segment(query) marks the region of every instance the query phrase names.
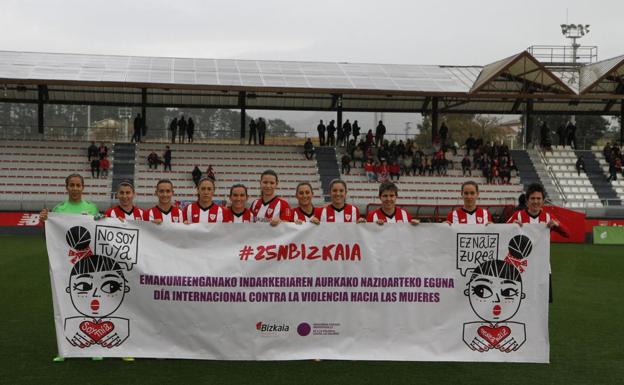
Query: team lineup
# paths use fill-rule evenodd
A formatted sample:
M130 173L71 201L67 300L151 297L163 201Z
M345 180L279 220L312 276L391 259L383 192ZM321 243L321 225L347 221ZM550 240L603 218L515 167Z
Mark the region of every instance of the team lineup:
M215 189L215 181L210 178L202 178L197 184L197 200L182 209L174 204L174 185L169 179L162 179L157 182L155 192L158 201L156 205L148 209L142 209L134 206L135 188L131 181L122 181L118 186L116 195L119 203L105 211L105 216L122 220L140 220L149 221L159 224L164 222L189 224L194 223L242 223L267 222L276 227L281 222L293 222L299 224L306 222L317 224L325 222L348 223L361 223L372 222L382 225L386 223L410 223L417 226L421 221L413 217L405 210L397 206L398 188L393 182L380 183L379 192L381 207L368 213L365 218L361 217L358 208L347 202L347 184L343 180L335 179L330 184L330 203L322 207L313 206L314 191L310 183L306 182L299 183L294 194L299 206L291 208L288 202L276 194L279 183L278 175L272 170L265 170L260 177L261 197L256 199L247 207L249 197L246 186L242 184L235 184L230 187L229 199L230 203L227 207L216 204L213 200ZM551 214L543 210L545 194L544 188L539 184L531 184L525 194L527 207L515 211L506 223L541 223L564 236L568 235L566 228ZM479 187L475 181L466 181L461 186L461 196L463 200L463 206L449 212L445 222L449 224L493 224L492 216L486 209L478 207ZM84 188L84 178L78 174L72 174L66 178L67 200L55 206L52 212L97 215L99 210L94 204L81 198ZM48 215L48 209L43 209L39 215L44 222Z

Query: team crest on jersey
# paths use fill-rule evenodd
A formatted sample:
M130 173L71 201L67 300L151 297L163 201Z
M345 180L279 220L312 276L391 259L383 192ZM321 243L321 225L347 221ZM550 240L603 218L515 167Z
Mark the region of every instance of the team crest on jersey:
M172 221L175 223L179 222L179 218L177 216L173 216L175 217L172 217Z
M216 217L216 215L214 214L210 214L209 216L211 220L214 220Z
M267 211L267 215L270 215L268 216L272 215L273 211L273 210L272 208L268 208Z
M477 223L481 223L483 222L483 218L481 217L477 217L476 219Z
M199 216L199 214L195 214L194 213L193 218L198 218Z
M345 220L348 221L352 220L351 219L351 215L347 214L345 216Z

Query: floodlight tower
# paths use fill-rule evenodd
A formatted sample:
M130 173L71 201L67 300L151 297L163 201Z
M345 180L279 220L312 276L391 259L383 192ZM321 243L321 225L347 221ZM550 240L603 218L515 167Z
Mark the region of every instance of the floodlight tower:
M566 38L571 40L572 52L573 56L572 59L572 63L575 65L577 61L577 52L580 45L577 41L579 39L589 32L590 24L560 24L561 32Z

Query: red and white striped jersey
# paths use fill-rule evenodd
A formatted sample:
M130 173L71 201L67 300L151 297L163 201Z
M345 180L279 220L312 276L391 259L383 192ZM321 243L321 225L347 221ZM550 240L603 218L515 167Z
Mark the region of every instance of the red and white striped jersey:
M287 201L277 196L267 202L263 202L262 199L257 199L253 201L250 208L256 219L256 221L263 222L267 222L275 218L288 221L291 215L290 211L290 207Z
M114 206L106 210L105 215L106 217L115 218L121 218L127 220L144 220L145 212L141 209L135 206L133 206L132 210L128 212L124 210L119 206Z
M302 222L309 222L312 217L316 217L319 218L322 208L317 208L313 207L311 213L307 213L302 210L301 207L298 207L290 211L292 211L292 216L290 220L290 221L295 222L293 221L298 220Z
M154 206L146 211L146 220L151 221L158 219L162 220L163 222L176 223L183 223L183 214L182 210L175 206L172 206L170 210L166 212L161 210L159 206Z
M551 218L551 214L541 209L537 216L533 216L526 210L518 210L512 214L512 216L508 219L507 223L512 223L516 221L529 224L546 223L550 222Z
M255 222L255 218L253 214L250 209L246 208L242 212L238 214L233 211L231 207L227 209L232 219L232 222L237 223L251 223Z
M558 220L551 214L544 210L540 210L537 216L533 216L525 209L514 212L508 220L507 223L512 223L516 221L523 223L531 224L542 223L546 224L552 220L558 221L559 225L550 229L554 231L567 238L571 235L565 225Z
M367 216L367 222L377 222L381 220L388 223L409 223L412 219L410 214L405 210L395 206L395 211L391 217L385 214L382 208L369 212Z
M191 223L217 223L232 222L232 218L228 215L230 214L226 208L213 203L205 209L201 207L198 202L193 202L184 209L184 221Z
M485 209L477 207L474 211L470 212L466 210L462 207L452 211L447 214L447 221L453 224L486 224L492 222L492 218L490 213Z
M340 210L337 209L330 204L320 210L320 214L319 218L320 222L339 222L337 223L346 222L356 223L359 217L359 213L358 208L352 205L347 204Z

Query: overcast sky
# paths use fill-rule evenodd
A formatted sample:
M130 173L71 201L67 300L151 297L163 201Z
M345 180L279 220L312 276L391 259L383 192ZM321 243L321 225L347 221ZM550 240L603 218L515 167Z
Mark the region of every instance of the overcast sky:
M489 1L448 0L444 1L368 0L351 1L299 0L214 1L210 0L143 1L135 0L62 0L31 1L25 0L0 0L0 50L187 57L294 60L422 64L481 65L515 54L534 44L565 44L559 25L566 22L566 9L569 23L591 24L590 33L580 41L582 45L598 45L599 60L624 54L624 1L575 0L563 1Z
M559 25L566 22L566 8L570 23L591 24L590 34L581 40L581 44L598 45L601 59L624 54L624 1L470 1L462 0L430 1L365 0L353 1L300 0L222 1L161 1L115 0L97 1L71 0L55 1L1 0L0 50L91 53L157 56L367 62L427 64L483 65L521 51L533 44L564 44Z

